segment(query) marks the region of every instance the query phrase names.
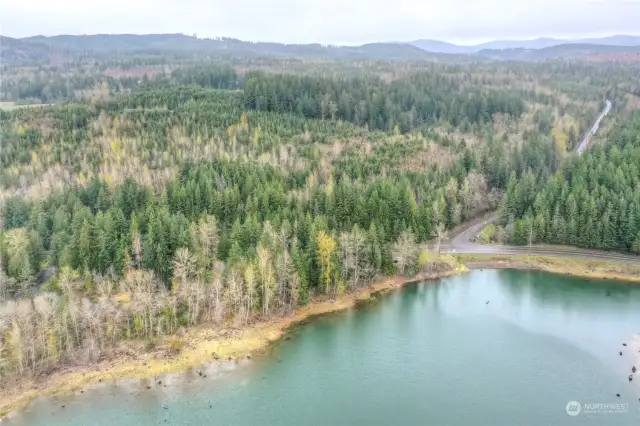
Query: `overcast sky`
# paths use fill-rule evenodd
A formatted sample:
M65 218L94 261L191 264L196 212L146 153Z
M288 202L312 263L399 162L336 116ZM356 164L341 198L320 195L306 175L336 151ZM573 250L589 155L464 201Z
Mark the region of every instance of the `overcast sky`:
M253 41L271 41L292 43L357 44L378 41L406 41L422 38L436 39L469 44L493 39L551 37L565 38L619 34L640 35L640 0L270 0L0 0L0 33L12 37L39 35L114 33L175 33L196 34L200 37L224 36Z

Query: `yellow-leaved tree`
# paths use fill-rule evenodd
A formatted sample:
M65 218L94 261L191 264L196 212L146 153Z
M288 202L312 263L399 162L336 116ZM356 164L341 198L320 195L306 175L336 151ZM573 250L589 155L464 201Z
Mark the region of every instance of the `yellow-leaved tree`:
M556 149L559 154L565 154L567 151L569 138L567 133L562 128L559 123L556 123L552 129L552 135L554 138L556 146Z
M321 268L321 280L325 287L325 291L327 294L331 291L333 264L332 266L332 257L337 245L336 241L324 231L320 231L316 237L318 261Z

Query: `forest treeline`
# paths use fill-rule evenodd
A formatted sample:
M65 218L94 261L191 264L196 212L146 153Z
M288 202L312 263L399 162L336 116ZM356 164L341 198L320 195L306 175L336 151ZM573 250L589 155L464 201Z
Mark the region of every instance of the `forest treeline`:
M294 246L312 260L317 258L316 246L306 244L315 240L320 229L334 236L357 229L369 232L371 247L377 254L377 272L392 272L390 247L403 232L410 232L417 243L432 237L436 226L453 226L489 207L486 197L489 191L485 178L474 169L460 183L452 176L444 186L438 187L421 175L407 175L353 182L346 176L337 182L332 175L325 186L311 186L270 166L261 166L240 161L217 160L209 163L184 166L181 172L159 192L129 180L111 190L105 181L94 180L86 187L72 188L38 202L28 202L19 196L6 200L4 212L3 255L5 274L3 295L28 294L42 267L68 267L82 274L109 274L120 277L133 265L152 270L159 279L168 284L175 275L170 261L179 247L194 250L195 227L204 216L215 218L218 244L210 256L231 265L255 257L258 241L266 222L291 234ZM314 287L318 284L318 273L313 262L297 264L298 273Z
M530 239L534 242L543 242L609 250L619 250L640 253L640 114L636 113L627 121L618 123L619 127L607 140L605 144L592 146L580 156L573 157L563 163L558 172L547 178L537 178L533 172L524 173L519 179L513 174L507 186L502 213L509 241L515 244L528 244Z

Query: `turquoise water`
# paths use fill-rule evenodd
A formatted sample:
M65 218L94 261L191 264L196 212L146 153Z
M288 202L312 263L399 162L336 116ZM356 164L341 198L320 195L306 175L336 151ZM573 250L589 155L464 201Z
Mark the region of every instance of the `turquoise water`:
M640 372L632 384L627 380L634 357L632 346L621 346L640 330L640 287L619 283L585 280L535 272L485 270L435 282L410 285L348 311L320 317L293 329L291 339L274 345L269 354L244 363L205 366L206 380L195 372L162 378L163 384L146 391L147 382L108 384L67 397L39 399L26 411L3 423L23 426L92 425L422 425L635 425L640 424ZM576 416L566 415L566 403L574 400L584 404L624 404L613 412L582 412Z

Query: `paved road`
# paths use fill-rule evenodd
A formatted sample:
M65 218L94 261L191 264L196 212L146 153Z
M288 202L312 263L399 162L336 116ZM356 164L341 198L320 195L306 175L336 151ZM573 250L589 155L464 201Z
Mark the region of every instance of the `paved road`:
M440 249L441 253L491 254L501 255L521 255L548 256L589 259L630 263L640 263L640 257L621 253L578 248L567 246L541 245L523 246L495 245L485 245L472 242L486 224L494 222L498 219L498 213L493 212L469 222L452 231L449 238L442 242ZM593 126L583 139L575 151L580 154L587 148L591 138L597 131L601 121L609 112L612 106L611 101L607 100L605 108Z
M441 243L441 253L493 254L500 255L520 255L547 256L573 258L578 258L640 264L640 256L636 256L622 253L585 249L567 246L541 245L524 246L492 245L477 244L471 241L482 229L485 225L494 221L498 218L498 214L492 213L467 224L452 232L450 237Z
M606 100L606 104L604 109L590 130L586 133L576 150L577 153L580 154L587 148L592 137L597 131L603 118L608 114L612 107L612 103L610 100Z

